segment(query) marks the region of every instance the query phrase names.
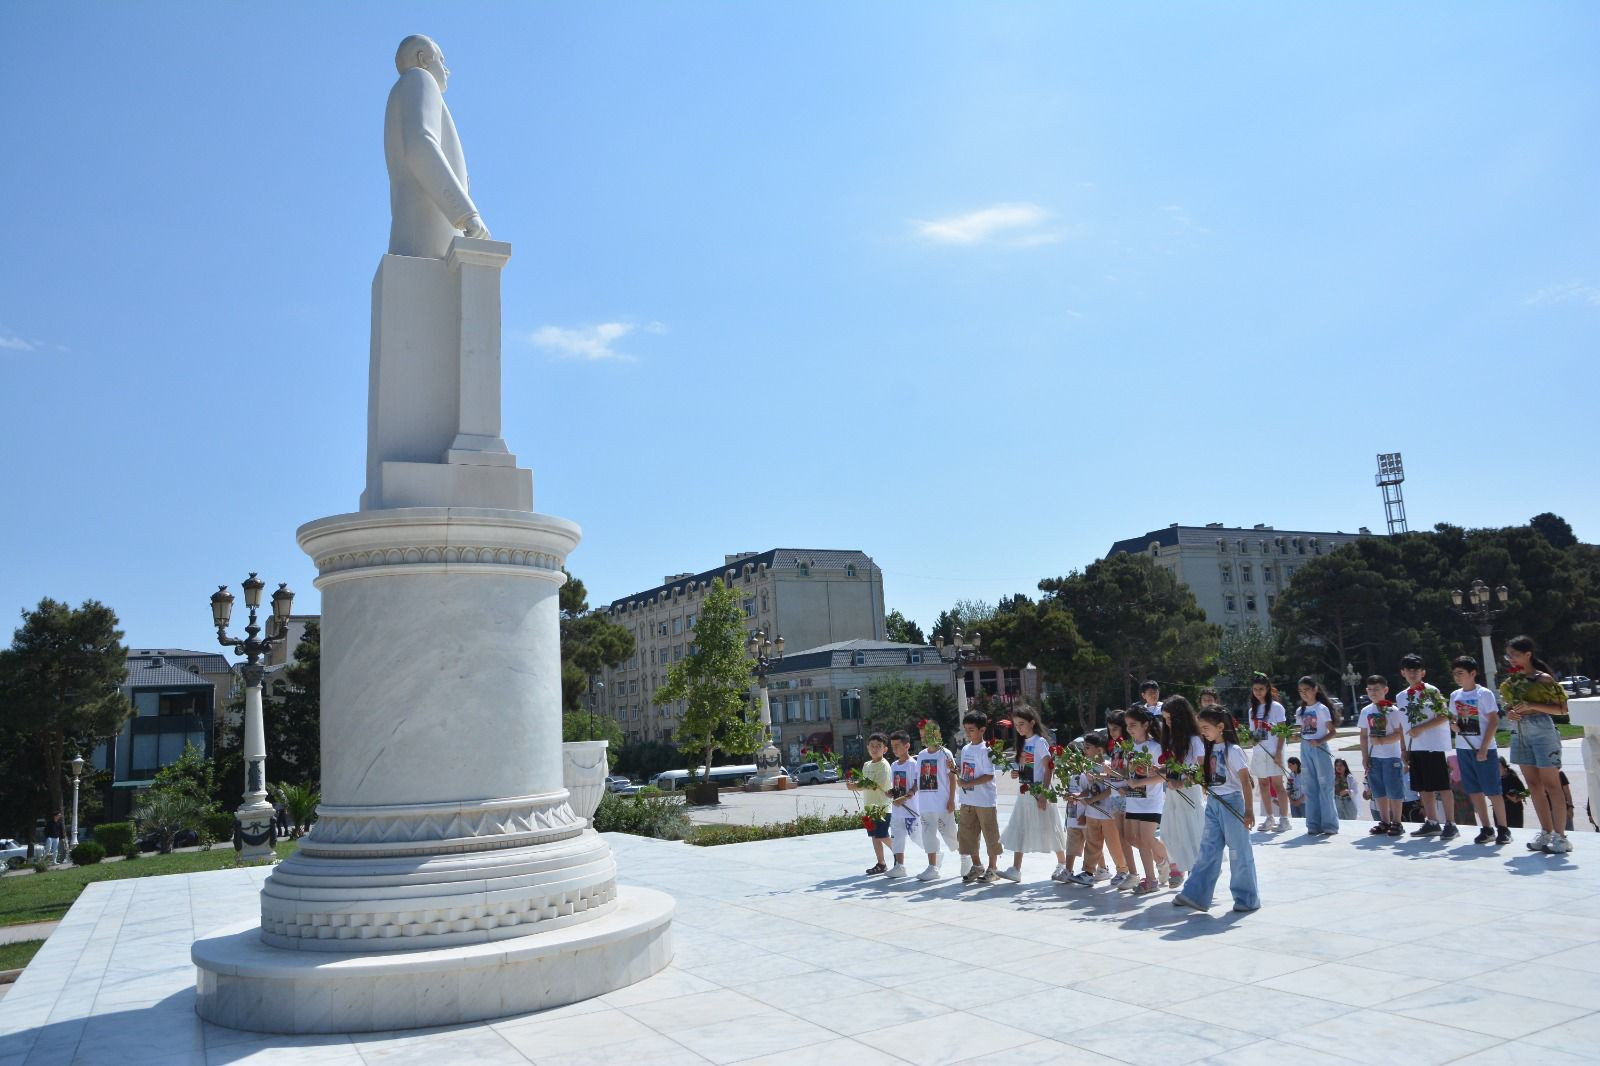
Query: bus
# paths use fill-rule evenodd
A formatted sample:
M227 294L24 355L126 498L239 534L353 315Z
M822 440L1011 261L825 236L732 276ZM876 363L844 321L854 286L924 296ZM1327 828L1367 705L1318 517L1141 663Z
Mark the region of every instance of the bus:
M741 785L756 775L757 767L753 764L742 764L738 765L713 766L706 776L709 782L720 787L725 787ZM674 791L683 787L689 783L690 775L688 770L669 770L656 775L650 783L663 791Z

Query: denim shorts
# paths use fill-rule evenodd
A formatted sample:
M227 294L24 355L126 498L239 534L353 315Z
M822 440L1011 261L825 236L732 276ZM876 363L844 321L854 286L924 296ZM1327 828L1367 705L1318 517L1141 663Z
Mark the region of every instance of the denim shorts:
M1482 794L1488 796L1498 796L1502 795L1501 774L1497 749L1492 747L1483 761L1477 760L1476 751L1457 747L1455 753L1462 792L1469 794Z
M1372 758L1368 784L1374 799L1404 800L1404 779L1401 759L1397 757Z
M1561 768L1561 740L1555 724L1548 714L1530 714L1514 723L1510 762L1515 765L1548 768Z

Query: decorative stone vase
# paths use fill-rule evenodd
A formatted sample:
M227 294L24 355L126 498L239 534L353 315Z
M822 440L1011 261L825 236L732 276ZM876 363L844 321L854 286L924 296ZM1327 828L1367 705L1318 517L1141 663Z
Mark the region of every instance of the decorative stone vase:
M563 742L563 783L570 795L569 802L572 809L580 818L591 820L603 794L609 770L607 754L608 740Z

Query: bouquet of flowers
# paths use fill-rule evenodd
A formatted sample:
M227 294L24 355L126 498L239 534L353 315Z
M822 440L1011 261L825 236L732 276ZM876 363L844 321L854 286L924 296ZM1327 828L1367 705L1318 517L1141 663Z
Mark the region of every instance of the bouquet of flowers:
M1539 681L1531 674L1512 667L1498 686L1502 709L1508 710L1520 703L1544 704L1560 707L1566 707L1567 696L1564 690L1553 681Z
M864 809L862 821L863 827L869 830L875 828L877 823L887 819L889 815L889 807L881 804L867 804Z
M1298 721L1287 721L1270 726L1268 731L1269 735L1285 742L1299 738L1301 728Z
M1405 713L1410 724L1414 726L1422 724L1436 718L1451 718L1450 712L1443 697L1438 690L1424 685L1419 685L1405 690L1410 698Z
M1185 793L1183 789L1200 784L1202 772L1198 765L1177 760L1166 753L1163 753L1161 764L1172 793L1187 802L1191 807L1195 806L1194 800Z
M1059 791L1044 782L1023 782L1020 787L1021 794L1044 798L1048 802L1054 802L1059 796Z
M840 760L838 755L832 752L830 747L824 746L822 747L801 747L801 756L803 761L815 761L821 770L825 771L829 770L838 771Z
M919 737L926 748L938 748L943 746L942 732L938 724L930 719L924 718L918 722Z

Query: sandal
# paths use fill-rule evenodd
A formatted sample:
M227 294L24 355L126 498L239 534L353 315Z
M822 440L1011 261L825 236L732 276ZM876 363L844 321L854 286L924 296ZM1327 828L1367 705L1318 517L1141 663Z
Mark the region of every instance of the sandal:
M878 863L864 872L868 875L884 874L887 870L887 866L882 863Z

